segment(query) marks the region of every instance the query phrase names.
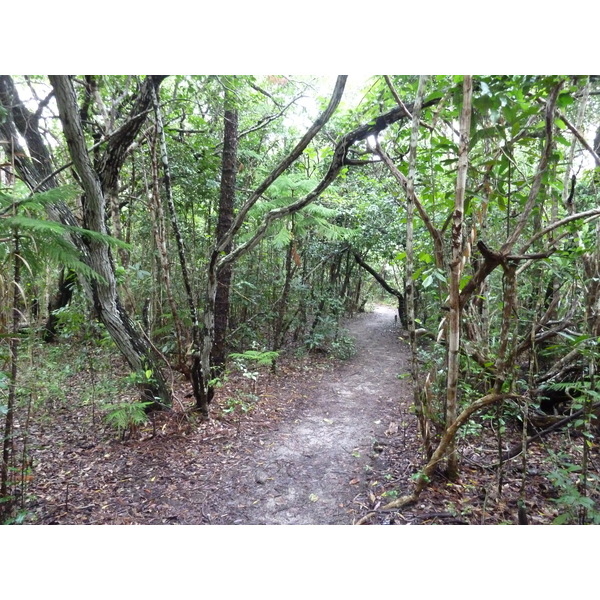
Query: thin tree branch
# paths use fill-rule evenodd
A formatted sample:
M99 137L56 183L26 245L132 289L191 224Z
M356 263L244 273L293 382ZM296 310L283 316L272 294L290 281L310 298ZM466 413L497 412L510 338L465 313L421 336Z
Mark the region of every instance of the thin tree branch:
M391 79L389 75L385 75L384 78L394 98L400 107L404 109L407 113L408 118L412 120L412 116L404 104L396 90ZM430 125L419 119L419 125L424 127L433 132L436 130Z
M554 230L570 222L581 219L591 220L600 216L600 207L599 207L571 215L570 215L549 225L530 238L519 250L519 254L524 254L529 248L533 244L542 237Z
M347 76L339 76L331 99L327 108L319 117L306 133L289 155L282 161L277 166L257 188L239 211L230 229L223 237L216 249L217 252L221 252L231 244L234 237L241 227L248 213L261 196L282 173L297 159L312 140L330 118L340 102L346 84Z
M510 449L502 455L502 462L506 461L516 457L522 452L524 447L527 448L530 444L543 436L548 434L558 429L568 423L583 415L588 408L584 407L571 414L532 436L527 439L525 444L522 443L518 444ZM600 406L600 401L591 406L592 411L597 410ZM490 465L494 467L498 465Z
M400 291L396 289L391 287L380 274L375 271L372 267L365 262L357 252L351 251L358 265L360 266L374 277L375 279L387 292L401 300L403 299L403 295Z
M523 210L515 227L501 249L501 254L507 254L512 248L520 236L525 226L534 207L542 185L543 176L547 169L552 151L553 130L553 126L555 107L559 92L564 82L560 81L552 90L546 102L545 119L546 124L545 131L545 144L543 152L541 156L527 202Z
M265 127L282 116L288 108L300 99L304 97L303 95L300 95L291 100L288 104L283 107L277 114L273 115L269 115L265 117L255 125L246 130L242 132L238 135L238 139L248 135ZM223 144L220 142L214 147L216 148Z
M282 107L282 104L275 99L271 94L256 84L254 83L250 83L249 85L255 90L269 98L274 104L280 108Z
M419 199L412 188L410 190L408 179L400 172L391 159L381 146L378 138L376 138L376 152L381 158L395 178L410 197L417 209L422 220L430 234L434 243L436 262L436 266L440 269L443 265L443 240L440 231L434 225Z
M556 115L564 122L567 127L574 135L577 139L591 155L596 163L596 166L600 166L600 157L589 144L584 137L578 130L568 119L564 114L557 110Z

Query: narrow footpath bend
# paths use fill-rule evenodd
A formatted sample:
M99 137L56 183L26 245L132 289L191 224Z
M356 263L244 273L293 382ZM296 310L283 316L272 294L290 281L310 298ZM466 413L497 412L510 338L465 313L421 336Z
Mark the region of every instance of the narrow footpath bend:
M221 489L220 498L211 497L209 503L214 507L217 502L219 516L212 524L350 524L361 514L355 499L365 490L367 473L376 465L381 445L386 443L386 430L406 413L406 405L410 397L408 381L399 380L398 375L408 370L408 356L398 337L399 332L392 307L377 306L373 312L361 314L348 323L348 328L355 339L357 354L326 376L305 409L292 422L285 422L265 436L261 446L233 472L228 473L226 486Z

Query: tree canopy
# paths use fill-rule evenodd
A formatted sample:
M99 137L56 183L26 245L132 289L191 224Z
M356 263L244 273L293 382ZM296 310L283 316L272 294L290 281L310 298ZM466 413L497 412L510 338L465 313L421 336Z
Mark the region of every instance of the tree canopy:
M191 380L195 410L208 417L229 356L258 351L276 366L277 354L289 347L343 354L347 350L340 333L340 319L361 310L373 296L392 298L407 330L413 356L414 403L427 458L415 494L423 488L434 469L445 463L450 478L457 476L456 431L476 412L493 405L521 407L524 422L530 421L551 388L575 386L590 424L597 402L595 387L600 329L599 169L600 165L600 79L596 76L372 76L355 82L352 77L248 76L6 76L0 76L0 333L7 342L0 366L12 392L0 402L8 416L15 408L16 346L7 344L25 327L63 344L93 326L127 361L144 411L167 409L173 405L173 372Z

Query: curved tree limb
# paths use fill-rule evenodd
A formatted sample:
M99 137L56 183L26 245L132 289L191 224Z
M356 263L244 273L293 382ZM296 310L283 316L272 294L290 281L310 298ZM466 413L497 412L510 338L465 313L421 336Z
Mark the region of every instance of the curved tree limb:
M550 224L530 238L519 250L519 254L524 254L529 248L533 244L542 237L556 229L570 222L581 219L586 219L586 222L600 216L600 206L592 209L570 215L560 220Z
M564 122L568 129L572 132L576 139L577 139L593 158L596 164L596 166L600 166L600 157L585 139L583 135L580 132L569 120L564 114L557 110L556 115Z
M394 123L408 117L409 113L399 106L367 123L360 126L342 137L336 146L329 169L317 187L305 197L288 206L272 210L266 214L257 234L250 240L219 260L219 268L225 264L236 260L256 245L264 236L270 223L279 218L286 216L303 208L313 201L332 183L343 167L351 164L348 153L354 144L382 131ZM248 212L264 192L292 163L301 153L318 131L330 117L339 102L345 81L341 82L339 77L329 106L325 112L311 128L293 151L263 182L254 192L241 209L228 233L223 239L216 250L220 252L230 243L234 236L240 228ZM440 99L433 99L423 103L423 108L437 104ZM317 132L312 130L318 125ZM411 105L407 110L413 110Z
M400 291L396 289L391 287L380 274L362 259L360 255L357 252L353 251L352 252L356 262L365 270L372 275L381 286L389 293L395 296L399 299L403 299L403 295Z
M434 254L437 268L444 268L444 260L443 239L440 230L435 227L432 222L419 199L414 191L414 188L410 188L408 178L401 173L388 155L381 146L378 139L376 139L376 152L384 162L394 177L401 185L407 195L409 195L416 208L434 243Z
M404 307L405 303L404 295L398 290L390 286L380 274L362 259L362 257L356 252L352 250L352 255L354 256L356 263L374 277L375 280L390 294L394 296L398 299L398 311L400 319L404 327L408 325L406 312Z
M454 438L459 428L469 419L471 415L485 407L505 399L516 399L520 397L515 394L501 394L491 393L475 401L461 412L457 418L445 432L431 458L425 467L418 475L414 489L412 493L407 495L402 496L391 502L383 506L379 511L386 511L394 509L399 509L417 502L422 492L427 486L434 471L439 462L443 459L450 444ZM364 524L377 514L377 510L368 513L355 524L359 525Z
M345 86L347 76L339 76L327 108L313 124L289 155L275 168L255 190L237 214L230 228L216 244L209 261L203 334L204 339L201 354L202 370L205 388L204 392L207 398L211 396L210 382L211 378L210 356L214 340L214 316L217 274L225 267L230 265L257 245L265 236L271 223L294 213L307 206L321 195L335 179L344 166L348 164L348 152L355 143L381 131L390 125L406 117L409 113L401 107L397 107L346 134L337 144L328 170L322 180L309 194L286 206L274 209L265 214L262 221L248 241L227 252L227 248L233 243L233 239L244 223L249 211L270 186L300 155L333 114L341 99ZM425 103L426 107L438 103L437 98Z
M327 108L312 125L289 155L282 161L275 168L255 190L239 211L232 225L226 234L220 241L216 249L217 252L221 252L232 243L234 237L241 227L249 211L261 196L282 173L297 159L312 140L332 116L340 101L346 84L347 76L339 76L336 83L332 97Z

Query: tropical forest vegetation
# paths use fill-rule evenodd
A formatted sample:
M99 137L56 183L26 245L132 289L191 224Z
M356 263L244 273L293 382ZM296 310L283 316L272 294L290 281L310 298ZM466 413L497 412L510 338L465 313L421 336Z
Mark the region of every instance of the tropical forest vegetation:
M256 523L267 513L280 523L439 523L600 524L599 388L600 292L600 77L579 75L417 76L170 75L2 75L0 81L0 515L1 523ZM311 447L320 435L316 424L338 431L345 455L361 472L346 473L343 460ZM284 454L285 440L302 433L301 447ZM292 480L306 482L306 494L289 494ZM368 451L351 435L364 425ZM280 520L292 504L306 510ZM335 512L327 512L323 498L330 491ZM266 448L279 452L273 462L262 458ZM341 473L338 489L326 482Z

